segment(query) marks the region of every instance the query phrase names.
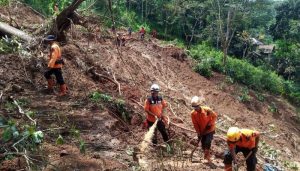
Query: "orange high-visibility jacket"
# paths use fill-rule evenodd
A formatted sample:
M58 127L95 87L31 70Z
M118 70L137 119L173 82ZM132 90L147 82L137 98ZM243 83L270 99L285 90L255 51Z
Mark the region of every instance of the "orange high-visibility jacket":
M144 34L146 33L146 30L145 29L141 29L139 32L139 33Z
M156 98L154 98L151 96L146 99L144 107L145 111L149 111L154 114L159 118L161 117L163 109L167 107L167 105L166 101L162 99L163 98L159 96ZM147 120L151 122L155 122L155 118L154 116L147 113Z
M201 111L199 112L195 110L192 111L191 114L192 121L195 129L197 133L203 135L213 132L215 129L215 124L217 117L217 113L213 111L208 107L205 106L201 106ZM210 127L209 129L206 129L206 128L209 123Z
M228 140L229 149L231 149L231 150L235 148L235 146L237 146L243 148L253 149L255 147L256 143L256 139L259 135L259 132L257 131L252 130L248 129L241 129L241 137L239 141L235 143L229 142Z
M51 51L49 56L49 60L48 67L51 68L62 68L62 64L56 64L56 61L61 59L61 50L58 44L57 43L53 43L51 46Z

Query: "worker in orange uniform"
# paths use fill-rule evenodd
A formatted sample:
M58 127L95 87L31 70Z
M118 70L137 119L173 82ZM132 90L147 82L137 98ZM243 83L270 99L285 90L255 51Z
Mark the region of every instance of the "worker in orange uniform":
M141 41L142 39L143 41L146 33L146 29L145 31L144 27L142 27L139 32L140 34Z
M153 84L150 89L151 91L151 96L148 97L145 102L144 108L147 115L147 124L148 129L153 125L156 120L158 120L157 124L157 128L155 130L154 136L152 140L153 145L154 144L157 144L157 129L159 130L162 136L164 141L166 142L169 140L165 125L164 119L164 112L167 106L167 104L165 100L160 96L158 94L160 90L159 86L157 84Z
M67 91L67 87L64 81L62 74L62 67L64 64L64 62L62 58L61 51L60 46L59 48L58 42L55 41L56 39L54 35L48 35L44 40L49 43L50 47L49 61L48 64L48 71L46 71L44 75L47 80L48 84L48 90L49 92L53 92L54 84L55 84L54 81L51 76L53 74L55 75L57 83L60 84L60 91L59 96L63 96L66 95Z
M256 155L258 148L259 139L260 133L256 131L248 129L240 129L236 127L230 127L227 133L227 141L229 148L229 150L225 151L225 155L224 159L225 169L227 171L232 171L232 160L236 165L237 163L236 155L238 152L242 152L246 159L247 169L247 171L254 171L256 170L256 166L257 160Z
M202 150L204 151L204 157L210 164L211 162L210 151L211 145L212 139L213 141L213 136L215 132L215 126L217 117L217 113L213 111L213 110L206 106L200 106L202 102L201 103L201 99L198 96L194 96L191 101L192 106L194 109L191 114L192 122L196 131L198 135L198 139L199 143L201 141Z

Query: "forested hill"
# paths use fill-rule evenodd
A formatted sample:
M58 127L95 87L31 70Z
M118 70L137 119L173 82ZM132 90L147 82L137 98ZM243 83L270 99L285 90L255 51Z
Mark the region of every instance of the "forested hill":
M236 81L244 84L249 87L261 91L270 91L276 94L282 95L290 100L290 102L299 106L300 102L300 60L299 49L300 37L299 33L300 29L299 25L300 21L299 11L300 4L299 0L293 1L275 1L271 0L239 1L232 1L208 0L204 1L168 0L162 0L152 1L146 0L136 1L128 0L124 1L119 0L115 1L105 0L84 0L79 10L85 13L93 13L98 15L100 20L107 26L111 27L114 22L117 28L123 28L127 30L130 26L136 32L143 26L149 34L156 29L158 33L158 38L171 41L179 46L186 47L195 53L200 46L207 46L213 48L207 51L198 52L208 54L212 51L222 51L222 59L215 59L216 56L206 55L208 56L195 57L200 55L193 53L194 57L201 61L206 61L205 66L199 66L199 73L205 75L210 75L211 70L217 71L225 73ZM233 73L238 68L221 68L227 63L233 63L227 60L227 56L241 60L238 65L242 62L253 70L261 69L261 73L266 72L272 76L269 81L253 78L247 74ZM23 0L32 7L47 16L52 16L54 13L53 8L54 4L58 4L58 8L62 11L71 1L69 0L57 1L47 0L43 1ZM259 75L256 77L262 77L259 73L252 71L243 71L237 71L244 73L250 72L250 75ZM222 60L222 66L216 68L212 62ZM268 84L279 84L272 88L268 85L261 84L261 82ZM254 65L255 69L247 65Z
M80 170L127 170L131 171L178 170L209 170L224 171L224 153L228 146L226 133L229 127L247 128L261 133L256 154L258 171L267 165L278 170L292 171L300 169L300 122L299 105L300 101L299 78L299 22L300 1L267 1L263 0L239 1L222 1L214 0L202 1L176 0L128 0L124 1L100 0L0 0L0 170L44 170L48 171L61 170L69 171ZM201 96L201 105L205 105L205 109L217 113L216 128L210 151L212 163L208 164L204 157L191 117L192 106L191 101L193 96ZM160 90L159 95L168 103L165 112L165 125L170 141L164 142L162 136L158 134L158 145L153 145L150 140L154 133L146 128L144 104L150 93L150 88L154 83L159 85ZM47 79L50 46L45 44L49 34L53 34L61 51L64 64L53 76L54 78L61 73L64 79ZM239 152L240 170L246 170L245 157ZM143 26L147 31L143 39L139 31ZM127 31L132 27L132 35ZM62 90L67 92L61 97ZM152 34L156 30L158 35Z

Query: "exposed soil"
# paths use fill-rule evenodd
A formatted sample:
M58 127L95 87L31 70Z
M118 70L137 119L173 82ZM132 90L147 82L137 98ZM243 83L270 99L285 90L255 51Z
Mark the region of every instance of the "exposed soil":
M142 126L142 120L143 110L138 103L142 104L149 93L149 88L152 83L157 83L161 86L162 94L178 117L183 119L184 123L180 122L176 117L168 111L171 121L189 129L193 129L190 117L190 98L195 95L201 95L205 97L205 104L211 107L219 114L218 127L224 130L233 125L245 128L255 129L261 132L265 132L273 128L273 132L262 135L262 140L275 149L279 150L280 160L296 161L300 163L299 145L300 125L296 118L296 109L281 97L264 93L265 101L259 101L255 92L250 91L251 101L244 103L237 98L241 95L242 85L228 83L225 76L215 73L211 79L207 79L194 72L192 68L194 61L185 54L183 50L171 45L166 45L158 40L147 38L143 41L139 40L137 33L128 39L125 46L119 47L115 45L112 33L105 38L90 37L82 30L81 26L76 26L68 36L68 43L62 46L62 52L66 63L63 69L63 73L70 92L67 97L60 98L55 95L45 93L46 81L43 76L46 69L47 54L45 49L39 49L30 57L24 57L17 54L0 55L0 92L3 92L4 99L1 103L1 115L7 119L12 118L22 123L26 118L15 111L8 111L4 106L4 102L7 97L12 96L18 99L26 99L30 102L24 108L35 111L39 130L44 130L45 138L39 153L45 162L38 164L42 170L131 170L138 165L135 157L128 153L140 144L146 131ZM216 169L212 169L202 161L202 152L198 149L194 154L194 163L189 161L189 155L193 148L189 145L179 145L176 141L189 142L196 134L171 126L169 130L175 145L182 153L181 157L164 152L160 155L158 151L167 151L163 148L155 147L147 156L148 169L144 168L141 170L158 170L164 168L168 170L223 170L222 154L226 147L226 143L222 138L225 134L218 130L212 147L214 162ZM29 27L29 23L39 26L45 22L42 18L21 4L10 6L11 14L19 25L24 25L28 32L35 32L39 27ZM123 121L120 112L108 102L95 103L91 101L90 94L96 91L108 94L115 100L123 99L130 114L131 121ZM0 166L0 170L17 170L26 168L26 163L22 157L18 157L11 160L5 160ZM85 154L80 153L78 140L71 136L71 128L80 129L80 138L86 143L86 150ZM93 66L96 72L114 80L114 76L120 84L121 96L118 90L118 86L104 78L95 78L88 70ZM55 141L59 134L65 138L65 145L56 145ZM273 102L279 111L273 114L269 109ZM261 152L258 158L261 166L265 158ZM6 10L1 7L0 14L7 16ZM40 52L46 52L42 56Z

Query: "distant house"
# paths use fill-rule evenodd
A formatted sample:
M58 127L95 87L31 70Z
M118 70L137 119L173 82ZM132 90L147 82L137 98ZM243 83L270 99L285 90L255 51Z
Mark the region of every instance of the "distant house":
M254 47L252 52L251 53L251 60L255 61L256 60L260 58L260 59L264 59L268 61L269 63L272 59L272 54L274 53L275 49L275 45L273 44L269 45L265 45L261 42L258 40L254 38L250 38L252 46Z
M275 45L259 45L258 48L259 52L264 54L268 54L266 55L272 54L275 49Z

